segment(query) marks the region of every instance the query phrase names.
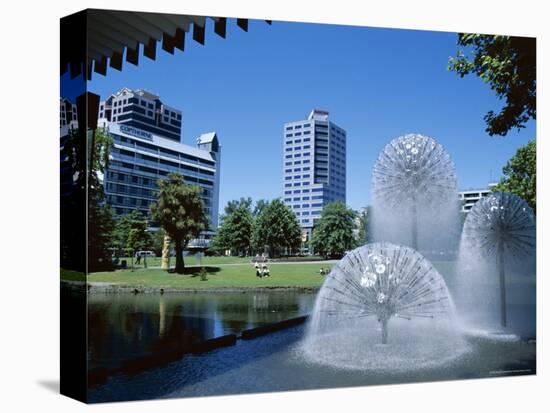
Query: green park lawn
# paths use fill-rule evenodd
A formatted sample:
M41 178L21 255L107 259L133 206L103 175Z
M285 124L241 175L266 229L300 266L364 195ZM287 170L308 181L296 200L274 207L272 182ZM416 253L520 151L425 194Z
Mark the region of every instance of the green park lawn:
M239 257L209 256L204 256L202 259L202 264L205 265L233 264L239 264L250 263L252 257ZM155 258L148 257L146 260L148 266L161 266L161 257L153 257ZM194 256L186 256L185 261L186 265L197 265L197 258ZM131 257L126 257L124 258L120 258L120 260L126 260L129 267L131 264ZM170 259L171 265L175 265L175 258L173 257ZM139 266L141 269L143 266L143 257ZM135 264L135 258L134 261Z
M206 265L207 280L203 281L199 273L200 267L191 266L186 268L186 273L181 275L155 268L144 269L140 268L133 271L129 269L110 272L99 272L88 275L87 281L92 283L97 282L128 286L158 288L203 289L240 288L282 288L289 287L312 288L319 287L325 278L319 272L320 268L330 269L333 263L317 263L307 264L293 263L269 264L271 277L256 278L254 267L249 263L245 264L222 266ZM72 272L62 271L62 278L69 280L79 280Z

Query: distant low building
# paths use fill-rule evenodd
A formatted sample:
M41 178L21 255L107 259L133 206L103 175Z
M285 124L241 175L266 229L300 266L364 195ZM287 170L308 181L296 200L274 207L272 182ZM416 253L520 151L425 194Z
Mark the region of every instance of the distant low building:
M469 189L458 192L459 198L462 202L462 206L461 211L467 214L477 201L491 193L493 188L498 184L496 183L489 183L488 188L478 189Z

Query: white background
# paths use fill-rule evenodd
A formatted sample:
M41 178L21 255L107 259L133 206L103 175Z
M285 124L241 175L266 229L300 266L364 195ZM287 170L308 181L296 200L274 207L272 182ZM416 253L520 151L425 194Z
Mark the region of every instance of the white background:
M399 410L428 412L481 411L550 411L547 336L547 309L543 297L550 297L547 281L548 247L543 257L547 236L548 195L541 184L548 176L547 158L550 136L545 118L548 114L548 35L548 12L544 10L544 1L381 1L374 2L341 0L328 2L268 0L260 1L143 1L52 1L36 2L11 0L3 3L1 12L0 81L1 128L0 133L1 202L0 295L0 406L3 412L22 411L79 411L84 409L119 412L232 410L270 412L306 410L347 412L390 411ZM109 404L88 407L57 394L59 357L58 192L59 18L87 7L271 19L338 23L375 26L538 36L538 95L539 193L538 206L539 233L538 302L538 377L507 378L255 395Z

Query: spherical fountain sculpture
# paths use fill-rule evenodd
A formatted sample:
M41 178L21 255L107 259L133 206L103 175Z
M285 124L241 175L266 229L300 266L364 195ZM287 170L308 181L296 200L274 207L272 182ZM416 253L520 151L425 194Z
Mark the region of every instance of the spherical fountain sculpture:
M536 225L533 211L524 200L514 194L497 192L490 195L478 201L472 208L468 214L464 224L461 249L468 251L468 260L484 260L488 261L495 260L499 277L500 297L500 319L501 327L506 327L508 323L507 318L506 289L506 257L516 262L529 257L533 258L536 246Z
M318 295L307 337L305 349L310 359L350 368L388 368L392 369L413 368L418 362L424 366L444 361L462 354L465 345L453 330L454 306L444 279L428 260L411 248L388 243L375 243L363 246L348 253L333 269L326 279Z
M432 138L417 134L410 134L394 139L384 147L380 153L373 169L372 182L374 201L374 236L376 240L399 242L403 243L404 237L389 236L387 232L392 227L403 236L403 228L410 228L410 246L418 250L418 232L419 226L429 231L431 228L441 226L436 219L445 215L457 216L457 182L454 165L449 155L443 147ZM453 222L445 222L447 228L452 226ZM437 234L431 234L430 239L437 238Z

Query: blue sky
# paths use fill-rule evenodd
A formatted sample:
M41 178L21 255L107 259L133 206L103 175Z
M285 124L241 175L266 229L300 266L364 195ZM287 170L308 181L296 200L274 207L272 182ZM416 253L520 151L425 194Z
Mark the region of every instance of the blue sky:
M520 132L512 131L505 137L490 137L485 133L484 114L491 109L498 111L502 104L481 80L473 76L462 78L446 70L448 57L456 53L456 34L448 33L299 23L251 21L248 34L239 29L231 18L225 41L214 34L211 21L207 30L205 47L187 37L185 53L177 51L174 56L162 51L159 45L155 62L141 56L139 68L126 63L122 72L110 69L106 78L95 73L88 90L104 97L124 87L145 89L160 95L162 100L183 112L182 142L193 145L197 136L204 132L217 131L222 145L220 209L230 200L243 196L271 199L282 195L282 171L283 123L306 118L313 107L330 111L330 119L347 131L347 204L356 209L369 204L372 168L379 152L392 138L408 133L420 133L436 138L447 150L455 162L460 189L486 186L490 179L500 177L502 167L518 148L535 136L535 124L531 122Z

